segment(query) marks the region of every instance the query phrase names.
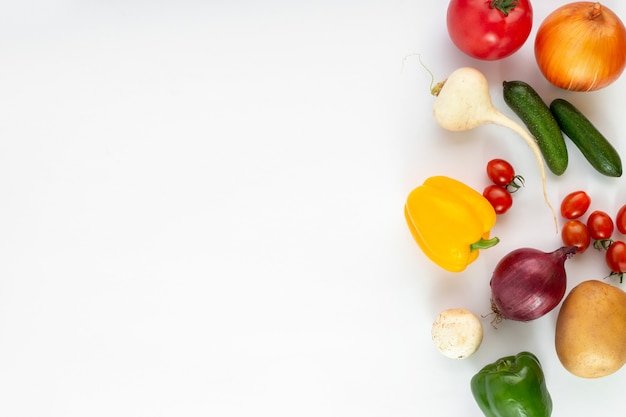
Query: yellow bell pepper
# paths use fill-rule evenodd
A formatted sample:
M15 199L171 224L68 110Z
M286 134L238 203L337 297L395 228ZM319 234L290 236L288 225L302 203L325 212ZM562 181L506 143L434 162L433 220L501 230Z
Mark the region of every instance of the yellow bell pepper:
M488 248L498 243L498 237L489 239L490 231L496 222L496 213L488 200L477 191L460 181L444 176L434 176L429 178L420 186L414 189L408 196L404 210L406 220L411 233L425 255L435 263L444 269L453 272L461 272L479 256L479 249Z

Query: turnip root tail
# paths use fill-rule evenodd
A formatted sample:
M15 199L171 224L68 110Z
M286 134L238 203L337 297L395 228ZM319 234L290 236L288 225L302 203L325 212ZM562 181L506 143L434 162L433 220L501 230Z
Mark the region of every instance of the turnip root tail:
M431 92L436 96L433 107L433 114L436 121L443 128L452 131L466 131L487 123L492 123L506 127L518 134L525 140L532 150L540 168L544 199L553 216L554 222L558 233L558 225L555 210L549 201L547 193L545 164L543 157L534 137L523 127L502 113L492 105L487 79L481 72L473 68L464 67L456 70L442 83L438 84Z
M541 176L544 201L548 206L552 213L554 222L558 232L558 224L555 210L549 201L547 194L546 183L546 175L545 166L541 152L536 142L536 140L527 130L517 123L500 112L499 114L493 123L506 127L507 127L522 137L528 144L532 150L536 159L538 162Z

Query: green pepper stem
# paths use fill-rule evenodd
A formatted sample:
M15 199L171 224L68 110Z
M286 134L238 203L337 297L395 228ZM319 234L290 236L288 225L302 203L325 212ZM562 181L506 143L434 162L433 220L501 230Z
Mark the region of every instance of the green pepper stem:
M496 371L500 372L505 371L515 371L516 369L516 365L515 361L508 358L502 358L495 363L495 367Z
M491 0L490 5L491 8L495 8L501 12L506 16L518 5L518 0Z
M470 246L470 251L485 249L487 249L494 246L498 243L499 243L499 239L498 237L494 237L490 239L486 239L482 238L476 242L472 243Z

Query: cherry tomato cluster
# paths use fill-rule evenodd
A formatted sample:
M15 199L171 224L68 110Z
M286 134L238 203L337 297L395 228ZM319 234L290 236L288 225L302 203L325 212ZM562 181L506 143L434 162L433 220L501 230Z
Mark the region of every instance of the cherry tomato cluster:
M483 192L483 196L488 200L495 210L496 214L503 214L511 208L513 202L511 194L519 189L524 183L523 177L516 175L515 171L510 163L503 159L496 158L491 160L487 163L486 169L487 175L493 184L486 186Z
M626 242L622 239L614 240L613 235L616 228L622 234L626 234L626 204L621 207L614 218L606 212L601 210L593 210L584 221L583 217L591 206L591 198L585 191L579 190L566 195L561 202L560 212L562 216L566 220L561 230L561 238L565 245L578 247L578 253L582 253L590 247L592 240L594 249L605 251L605 261L610 270L612 275L619 275L621 283L623 274L626 273Z

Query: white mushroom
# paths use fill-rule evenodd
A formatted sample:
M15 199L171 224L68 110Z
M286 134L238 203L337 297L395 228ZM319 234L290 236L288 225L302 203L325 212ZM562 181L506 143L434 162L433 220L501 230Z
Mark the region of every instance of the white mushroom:
M470 356L480 347L483 337L483 327L481 322L477 316L469 310L458 308L456 309L448 309L441 312L432 325L432 339L435 345L440 352L447 357L455 359L464 359Z

